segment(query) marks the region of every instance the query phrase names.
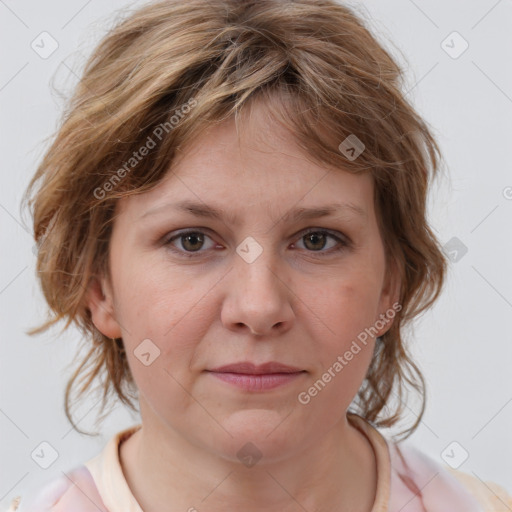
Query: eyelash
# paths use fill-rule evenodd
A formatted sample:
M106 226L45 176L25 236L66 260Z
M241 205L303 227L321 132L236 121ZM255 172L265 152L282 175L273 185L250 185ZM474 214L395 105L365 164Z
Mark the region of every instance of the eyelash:
M348 239L344 239L334 234L330 231L323 229L311 228L300 233L299 240L312 233L318 234L318 233L326 235L334 239L339 243L339 247L332 248L326 251L322 250L317 251L307 250L305 251L312 253L328 254L337 253L349 248L352 245ZM198 257L206 251L200 250L193 252L177 249L171 245L173 241L191 234L201 234L211 238L207 233L198 229L192 229L183 231L167 239L163 242L171 251L180 255L186 258L191 258Z

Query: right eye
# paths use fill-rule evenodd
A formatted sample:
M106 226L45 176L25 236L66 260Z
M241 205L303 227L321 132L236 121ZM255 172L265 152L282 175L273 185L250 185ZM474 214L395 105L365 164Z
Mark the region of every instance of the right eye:
M167 239L164 243L164 245L169 247L172 251L177 253L186 257L194 257L197 253L206 252L200 250L203 246L205 242L205 238L211 239L210 237L203 232L198 230L188 230L179 233ZM174 244L175 240L182 247L178 249ZM213 247L215 244L212 239L212 241ZM210 248L212 248L211 244Z

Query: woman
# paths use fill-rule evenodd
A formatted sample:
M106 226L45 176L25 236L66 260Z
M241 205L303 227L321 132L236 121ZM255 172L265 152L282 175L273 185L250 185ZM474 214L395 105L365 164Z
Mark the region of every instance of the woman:
M376 428L394 426L402 415L407 384L424 397L424 379L405 348L404 327L439 297L446 270L444 255L425 218L428 186L438 170L439 150L426 124L406 101L400 88L401 70L350 9L331 1L194 1L167 1L146 5L111 30L90 58L61 127L27 191L33 211L40 283L54 317L32 333L40 332L63 318L79 326L91 347L66 389L66 412L70 418L71 391L85 378L79 396L105 371L104 390L129 405L138 400L142 423L116 434L100 454L11 508L15 510L214 511L242 507L246 510L446 511L490 511L512 500L503 489L447 467L398 440L386 440ZM421 420L425 403L417 420L405 433L409 437Z

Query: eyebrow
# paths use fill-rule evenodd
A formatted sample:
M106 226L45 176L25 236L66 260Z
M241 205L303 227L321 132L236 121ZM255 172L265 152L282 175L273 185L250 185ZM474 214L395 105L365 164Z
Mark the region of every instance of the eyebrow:
M350 202L344 203L334 203L316 207L305 208L303 207L292 210L282 216L281 222L292 221L298 221L319 218L337 214L351 213L366 220L368 216L365 209L358 205ZM225 219L235 225L239 223L237 216L229 214L223 209L202 203L187 200L176 203L170 203L159 206L145 212L140 219L166 211L170 209L191 214L198 217L221 220Z

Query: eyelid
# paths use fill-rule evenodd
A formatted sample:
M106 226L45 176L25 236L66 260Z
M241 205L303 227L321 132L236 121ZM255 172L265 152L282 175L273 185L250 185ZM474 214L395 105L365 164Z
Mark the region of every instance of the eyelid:
M348 236L341 232L326 228L316 227L312 227L301 230L293 236L298 240L311 233L323 233L338 241L338 246L327 250L311 251L306 250L309 254L329 255L340 252L349 248L352 246L352 242ZM202 234L213 240L211 234L211 229L203 227L196 228L185 228L181 230L175 230L169 234L173 236L165 236L162 242L164 246L168 247L171 251L187 258L192 258L197 257L208 251L200 250L193 252L189 252L178 249L172 246L172 242L188 234Z

